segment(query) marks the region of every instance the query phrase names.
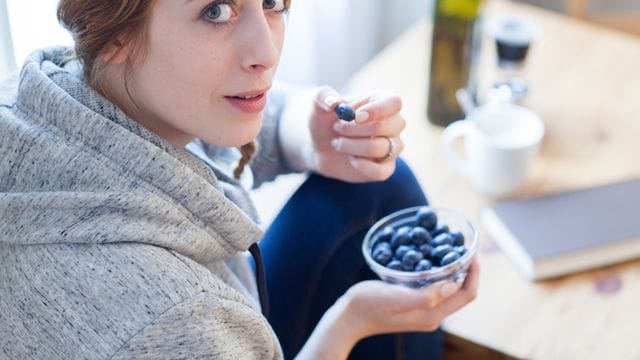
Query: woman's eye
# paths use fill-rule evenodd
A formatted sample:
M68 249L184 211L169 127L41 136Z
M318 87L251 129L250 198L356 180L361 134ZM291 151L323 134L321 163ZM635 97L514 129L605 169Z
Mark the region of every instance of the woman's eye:
M233 10L230 4L213 4L205 10L204 15L205 19L212 22L221 23L225 22L230 20L233 15Z
M276 12L285 12L287 9L285 2L285 0L263 0L263 8L265 9L272 10Z

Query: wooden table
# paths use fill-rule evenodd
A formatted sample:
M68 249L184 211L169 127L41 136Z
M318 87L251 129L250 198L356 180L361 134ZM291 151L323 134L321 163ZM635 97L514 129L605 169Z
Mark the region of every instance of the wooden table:
M604 29L526 5L495 0L488 3L486 18L509 14L525 15L538 22L542 30L528 57L526 75L532 90L525 103L541 115L547 128L540 155L528 182L516 198L578 188L640 176L640 38ZM526 280L481 229L481 245L479 256L482 270L478 297L474 303L447 319L443 325L445 330L454 335L519 358L548 359L640 359L640 260L537 283ZM440 148L441 128L430 125L425 116L431 22L424 20L415 25L357 73L350 83L350 90L357 92L378 88L390 89L400 94L404 101L403 113L409 123L403 137L407 146L404 156L412 166L433 204L452 208L467 214L478 224L480 208L496 200L481 196L446 163ZM484 48L481 67L485 85L495 67L495 48L489 43Z

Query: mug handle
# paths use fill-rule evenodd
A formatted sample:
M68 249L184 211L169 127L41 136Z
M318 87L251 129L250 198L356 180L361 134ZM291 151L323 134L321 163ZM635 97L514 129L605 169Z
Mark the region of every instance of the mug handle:
M459 120L452 123L445 128L442 134L442 147L445 157L452 166L460 173L466 176L469 176L470 170L468 162L460 158L453 150L453 142L459 138L463 138L470 129L471 125L468 120Z

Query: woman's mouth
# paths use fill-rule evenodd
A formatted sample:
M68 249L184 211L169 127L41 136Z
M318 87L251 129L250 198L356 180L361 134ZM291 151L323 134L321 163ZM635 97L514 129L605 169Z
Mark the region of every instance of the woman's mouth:
M225 96L225 99L235 107L241 111L251 113L257 113L263 111L266 105L266 90L262 90L262 91L239 95L231 96Z

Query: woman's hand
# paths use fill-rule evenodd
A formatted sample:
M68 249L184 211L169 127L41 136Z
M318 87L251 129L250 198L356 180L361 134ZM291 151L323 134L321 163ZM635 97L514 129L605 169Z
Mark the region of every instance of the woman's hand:
M399 114L402 104L399 97L385 92L376 92L360 98L350 99L340 99L337 93L326 86L317 93L310 119L309 126L313 147L311 164L312 170L324 176L351 182L364 182L384 180L393 174L397 157L404 148L404 144L399 136L406 124L404 118ZM341 103L349 104L356 112L356 120L351 122L339 120L334 112L335 107Z
M442 320L474 299L477 291L478 275L478 261L474 259L469 269L468 275L462 287L451 282L440 283L421 289L411 289L398 285L389 284L379 281L366 281L353 285L344 296L348 299L347 311L351 319L352 325L363 337L384 333L434 331L439 327Z
M286 159L293 168L299 171L312 171L328 177L350 182L365 182L386 180L395 170L395 161L405 146L399 136L406 124L404 118L399 114L402 104L399 97L385 92L376 92L360 98L348 99L341 99L335 91L327 86L319 89L299 89L288 101L279 129L281 145ZM334 112L336 106L341 103L349 104L356 110L356 120L352 122L341 121Z
M442 320L474 299L477 291L479 271L477 260L473 259L466 278L462 286L447 282L431 285L422 289L411 289L398 285L389 284L379 281L366 281L358 283L351 287L325 314L300 353L298 357L343 359L347 357L353 346L360 340L369 336L388 333L433 331L438 328Z

